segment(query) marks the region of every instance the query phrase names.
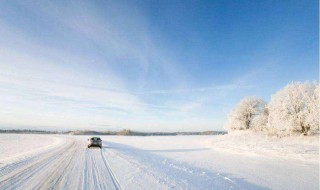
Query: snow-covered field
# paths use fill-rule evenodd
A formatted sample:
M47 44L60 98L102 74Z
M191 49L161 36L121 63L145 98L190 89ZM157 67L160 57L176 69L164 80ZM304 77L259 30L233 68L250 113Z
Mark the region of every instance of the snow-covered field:
M87 136L41 135L15 135L1 134L0 139L0 189L135 189L280 189L319 189L319 143L318 138L308 137L299 137L282 139L260 136L253 136L249 134L241 135L209 136L180 136L146 137L103 136L103 146L101 150L96 148L86 149Z

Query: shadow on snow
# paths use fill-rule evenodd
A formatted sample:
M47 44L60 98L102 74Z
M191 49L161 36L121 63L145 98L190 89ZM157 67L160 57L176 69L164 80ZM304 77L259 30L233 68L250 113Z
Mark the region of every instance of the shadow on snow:
M179 187L175 188L202 189L250 189L255 190L257 189L262 190L269 189L264 187L251 183L242 178L228 177L231 174L216 172L202 168L198 168L186 163L181 162L166 158L160 155L154 154L154 152L191 152L208 150L208 148L190 149L177 149L155 150L147 150L141 149L127 145L113 142L107 142L108 146L103 146L103 149L113 149L130 157L134 160L136 160L152 169L152 168L161 173L165 176L174 181Z

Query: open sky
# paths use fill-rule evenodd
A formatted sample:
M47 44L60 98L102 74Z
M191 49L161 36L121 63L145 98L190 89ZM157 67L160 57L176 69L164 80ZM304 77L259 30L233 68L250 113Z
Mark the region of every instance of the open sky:
M21 128L65 130L72 129L112 130L128 129L146 131L189 131L222 130L231 109L245 96L258 96L268 101L271 95L292 81L318 80L319 68L318 62L319 54L319 22L318 18L319 6L317 0L301 0L231 1L227 0L195 1L124 1L120 0L110 1L97 0L89 1L63 1L5 0L0 2L0 128Z

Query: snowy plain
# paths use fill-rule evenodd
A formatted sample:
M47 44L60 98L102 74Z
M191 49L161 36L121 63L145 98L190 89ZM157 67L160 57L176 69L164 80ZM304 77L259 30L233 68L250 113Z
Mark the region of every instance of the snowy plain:
M97 148L87 149L86 144L87 136L55 135L0 134L0 189L138 189L311 189L319 189L319 137L298 137L281 139L263 136L256 136L249 134L240 134L217 136L154 136L144 137L122 136L102 136L104 146L101 150Z

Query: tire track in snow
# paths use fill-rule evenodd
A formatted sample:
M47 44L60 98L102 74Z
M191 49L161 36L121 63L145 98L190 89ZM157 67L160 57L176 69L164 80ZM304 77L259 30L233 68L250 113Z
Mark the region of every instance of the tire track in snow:
M61 183L63 178L71 168L71 163L75 158L77 154L77 144L74 142L71 148L67 152L67 153L62 156L58 163L54 168L51 173L51 175L47 178L46 178L45 182L42 183L39 188L42 189L60 189Z
M54 162L54 161L59 160L63 154L65 150L68 150L73 144L74 143L70 143L68 146L54 150L47 154L43 157L39 156L37 158L39 159L31 160L32 161L28 160L26 164L22 164L23 168L19 168L20 164L14 164L9 167L6 167L3 172L4 175L0 181L0 189L14 189L22 185L22 184L27 182L47 165ZM5 172L7 170L10 172ZM30 164L27 163L31 162Z
M85 164L84 171L84 175L83 179L84 178L83 182L82 189L89 189L88 186L88 176L89 178L88 173L88 150L86 147L85 156Z
M120 183L118 181L107 160L103 153L102 149L100 152L101 152L101 155L104 163L111 177L113 183L116 189L116 190L120 190L122 189Z
M102 169L98 167L97 167L94 156L95 153L94 150L88 149L86 149L86 162L84 172L84 183L83 188L87 190L92 188L89 187L96 187L100 189L102 189L101 187L101 183L103 183L103 181L100 181L98 175L97 170Z
M101 154L101 150L97 150L94 148L90 148L85 151L85 165L83 170L84 172L82 179L83 179L82 188L82 189L87 190L92 189L94 186L94 189L106 189L110 190L112 189L121 190L121 187L116 180L114 176L112 170L111 173L108 167L107 167L103 157Z
M17 168L22 168L30 163L38 161L36 160L43 157L46 157L46 155L56 151L59 150L59 147L50 147L50 148L44 151L42 151L37 154L29 156L21 160L17 161L16 162L5 165L0 168L0 178L11 173L12 172L16 171Z
M94 157L94 154L90 154L90 159L92 164L91 171L92 176L93 180L94 187L97 187L98 185L99 189L102 189L101 183L103 182L101 181L100 180L98 172L99 167L97 165L96 161Z
M128 157L128 155L123 154L117 151L111 149L108 151L110 156L114 157L118 157L116 158L121 160L118 161L121 162L125 164L125 165L129 165L138 170L138 173L142 173L146 175L144 177L148 176L148 177L152 178L158 183L162 185L164 185L163 189L170 189L174 188L179 184L176 184L176 182L171 180L166 176L158 175L160 174L156 173L148 167L134 159L133 157Z
M79 189L108 189L110 190L115 189L120 190L121 188L113 172L108 166L102 154L101 150L89 149L83 149L83 141L75 139L70 139L62 146L56 147L55 149L46 151L46 153L40 152L35 156L24 159L0 168L0 189Z

